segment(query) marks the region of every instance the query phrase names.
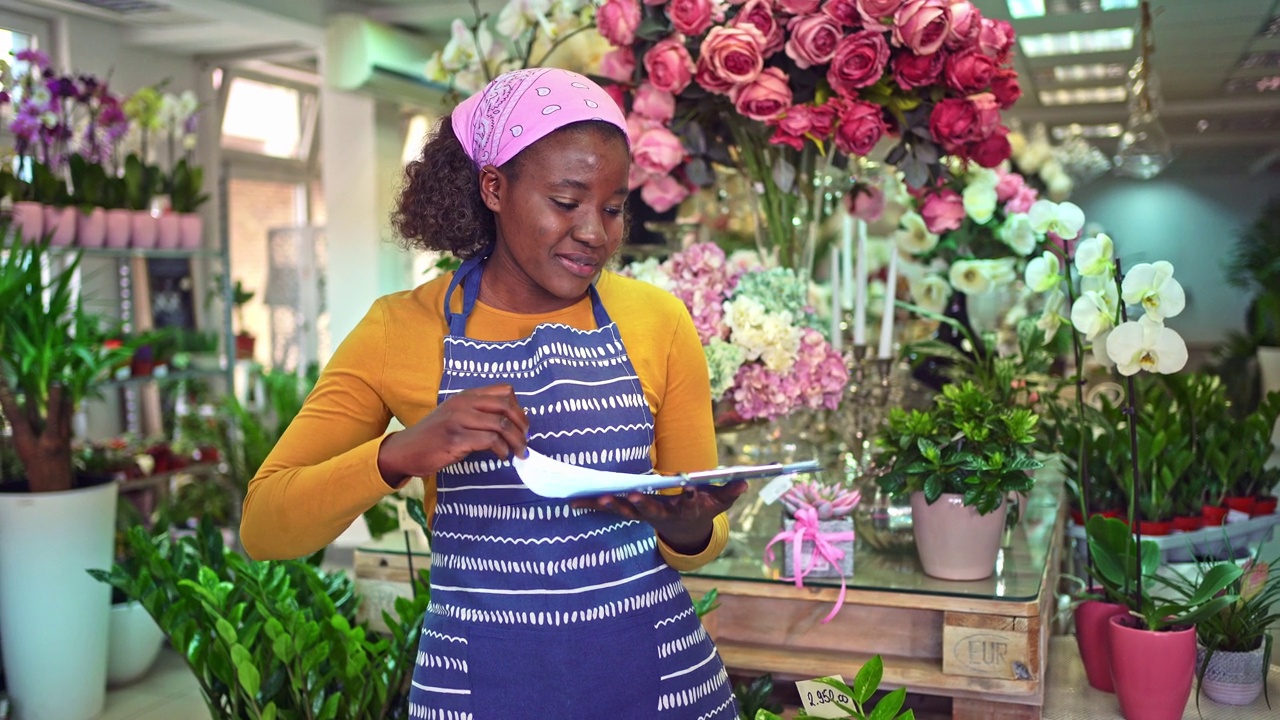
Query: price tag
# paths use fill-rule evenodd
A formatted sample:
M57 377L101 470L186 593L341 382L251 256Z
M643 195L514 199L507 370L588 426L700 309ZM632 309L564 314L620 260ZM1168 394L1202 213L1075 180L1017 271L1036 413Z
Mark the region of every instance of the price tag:
M1233 524L1246 521L1250 519L1250 514L1237 510L1233 509L1228 511L1224 522L1227 524Z
M848 707L852 707L852 699L840 691L818 680L823 679L830 679L844 682L840 675L811 680L799 681L796 684L806 715L816 718L849 718L849 713L839 707L838 702Z
M792 486L794 475L788 474L779 476L764 486L759 492L760 499L767 505L772 504L782 497Z

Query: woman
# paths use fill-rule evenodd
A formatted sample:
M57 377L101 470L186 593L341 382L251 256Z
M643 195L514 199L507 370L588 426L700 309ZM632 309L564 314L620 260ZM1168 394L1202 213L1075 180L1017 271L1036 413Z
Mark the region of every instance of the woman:
M602 270L623 239L629 163L625 118L610 96L582 75L553 68L508 72L458 106L410 166L394 221L403 239L418 248L450 251L466 260L458 271L411 291L382 298L338 349L300 413L250 484L243 515L242 543L254 558L294 557L311 552L333 540L355 517L412 476L424 477L433 532L431 592L410 699L410 717L520 720L551 717L625 720L737 718L737 711L722 663L693 610L675 570L696 568L721 552L728 534L724 512L743 489L742 483L657 497L635 493L565 503L537 497L522 485L509 460L527 447L574 464L627 473L694 471L716 465L708 374L698 338L684 305L664 291ZM393 415L408 429L384 434Z

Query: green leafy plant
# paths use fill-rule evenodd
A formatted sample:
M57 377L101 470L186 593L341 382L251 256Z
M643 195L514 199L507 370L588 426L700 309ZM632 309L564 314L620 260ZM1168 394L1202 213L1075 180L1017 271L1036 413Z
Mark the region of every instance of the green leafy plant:
M739 716L741 720L752 720L759 716L761 712L767 712L775 715L783 710L782 703L773 700L773 679L771 674L765 674L755 678L749 683L739 683L735 685L733 691L739 707Z
M46 164L36 162L31 165L32 172L30 186L30 199L45 205L64 207L71 204L71 194L64 179Z
M174 540L165 535L151 536L138 526L127 533L131 555L108 572L91 569L90 574L142 604L192 670L213 717L255 720L311 720L407 718L407 688L414 668L421 623L428 599L426 570L420 574L415 599L398 598L395 617L382 613L391 637L381 637L355 618L360 602L352 580L343 573L327 573L305 561L253 562L226 548L213 523L203 522L196 536Z
M1255 222L1240 235L1231 254L1224 263L1224 269L1230 284L1255 293L1249 309L1248 325L1250 329L1249 335L1256 345L1280 346L1280 195L1267 202Z
M159 168L145 164L136 154L131 154L126 158L123 178L124 206L128 209L138 211L149 210L153 198L160 189L161 185L161 174Z
M71 204L75 205L83 212L87 212L93 208L103 206L108 177L105 168L100 164L91 162L81 155L75 154L69 158L68 165L72 186Z
M1039 417L1030 409L999 403L994 395L967 381L961 384L948 385L935 397L933 407L924 411L894 408L890 413L887 427L878 440L881 447L894 456L890 471L876 480L883 490L895 496L921 491L930 505L944 493L962 494L964 505L973 507L982 515L997 509L1010 492L1026 493L1034 482L1028 472L1043 466L1030 454Z
M848 713L843 720L914 720L913 710L901 711L908 689L901 687L886 694L873 704L871 700L879 686L883 676L883 660L878 654L866 662L855 677L852 687L832 678L821 678L818 682L828 685L838 694L834 704L841 710ZM755 716L755 720L782 720L781 716L769 710L760 709ZM796 718L808 718L813 717L802 711ZM848 702L838 700L840 696L847 698Z
M195 213L208 199L208 195L202 192L203 186L203 169L188 163L187 159L182 159L175 166L168 180L168 188L171 206L174 211L180 213Z

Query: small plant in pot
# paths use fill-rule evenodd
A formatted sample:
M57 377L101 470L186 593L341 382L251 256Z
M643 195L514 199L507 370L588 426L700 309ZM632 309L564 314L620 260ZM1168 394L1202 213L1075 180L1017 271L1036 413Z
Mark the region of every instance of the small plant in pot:
M234 306L240 331L235 335L235 355L237 359L252 359L254 355L256 340L255 336L248 332L244 315L245 307L255 296L254 292L246 289L240 280L236 280L231 291L231 299Z
M784 508L783 529L766 547L766 554L772 556L772 545L783 542L783 575L800 585L804 577L847 577L853 574L853 551L854 529L852 514L860 501L859 491L842 483L825 483L813 476L807 476L792 485L779 499Z
M893 409L879 443L894 458L889 471L877 481L890 495L910 494L913 511L913 528L924 573L946 580L968 581L983 579L993 574L1010 493L1028 493L1034 482L1031 472L1043 466L1031 453L1039 415L1031 410L998 403L994 395L968 381L946 386L928 410Z

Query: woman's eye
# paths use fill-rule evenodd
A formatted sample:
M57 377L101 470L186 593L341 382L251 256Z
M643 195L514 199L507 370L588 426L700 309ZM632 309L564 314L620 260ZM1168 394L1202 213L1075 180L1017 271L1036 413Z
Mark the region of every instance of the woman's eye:
M552 202L558 207L563 210L573 210L579 207L577 203L561 201L562 200L552 199Z
M619 216L623 214L623 208L619 207L611 207L604 209L606 213L612 216Z

